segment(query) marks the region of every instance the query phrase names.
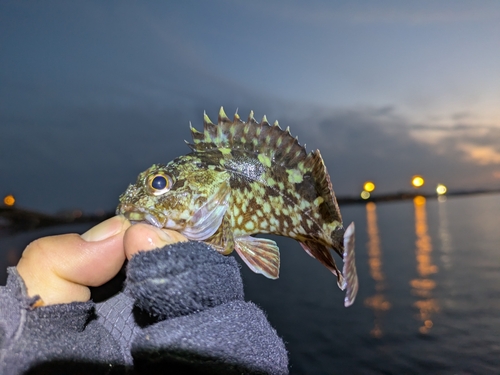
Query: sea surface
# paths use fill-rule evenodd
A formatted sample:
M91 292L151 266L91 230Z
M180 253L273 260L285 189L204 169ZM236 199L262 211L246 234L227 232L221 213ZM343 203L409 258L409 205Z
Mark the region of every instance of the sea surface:
M252 273L242 264L246 297L265 310L271 323L286 343L290 355L290 374L500 374L500 194L449 198L445 201L429 200L419 197L412 201L346 206L341 208L345 224L354 221L356 225L356 257L360 286L356 302L349 309L343 306L343 293L337 288L335 277L318 262L307 255L295 241L275 237L281 249L281 271L279 280L273 281ZM82 232L89 226L73 226L49 229L0 238L0 281L5 282L5 266L15 264L24 246L34 238L53 233Z

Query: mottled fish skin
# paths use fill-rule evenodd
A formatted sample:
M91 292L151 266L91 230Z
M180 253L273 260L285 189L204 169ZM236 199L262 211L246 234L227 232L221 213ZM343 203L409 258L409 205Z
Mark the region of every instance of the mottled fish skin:
M348 289L344 305L349 306L354 301L358 287L354 255L354 224L345 235L341 216L327 171L319 150L308 153L290 133L289 129L282 130L276 122L270 126L265 116L259 124L251 113L246 123L237 114L230 120L221 107L217 126L204 114L204 131L200 132L192 127L193 144L188 144L193 152L177 158L166 165L156 164L139 175L136 183L132 185L121 195L117 213L123 214L133 221L146 221L156 226L177 230L191 239L205 241L224 254L230 254L234 248L252 270L271 278L277 278L279 274L279 250L274 241L251 236L258 233L269 233L289 237L299 241L306 252L318 260L337 276L339 287ZM345 279L337 268L329 249L335 250L344 260ZM163 188L163 177L167 182Z

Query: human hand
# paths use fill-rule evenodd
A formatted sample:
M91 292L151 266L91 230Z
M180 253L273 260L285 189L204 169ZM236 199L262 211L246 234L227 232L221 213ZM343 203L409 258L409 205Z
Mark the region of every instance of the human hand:
M82 235L74 234L68 234L46 237L35 240L25 249L16 269L24 281L29 296L39 295L41 299L36 306L75 302L84 302L90 300L90 291L89 286L100 286L114 277L122 266L126 258L129 259L139 251L147 251L180 241L187 241L186 237L179 233L171 230L162 230L146 224L139 224L132 226L129 221L122 216L116 216L97 225Z

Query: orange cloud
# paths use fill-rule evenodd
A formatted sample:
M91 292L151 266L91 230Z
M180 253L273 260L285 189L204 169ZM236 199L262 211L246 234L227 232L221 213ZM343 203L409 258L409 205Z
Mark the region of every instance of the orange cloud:
M500 164L500 153L491 146L481 146L462 143L459 145L459 149L466 153L469 159L470 159L481 165Z

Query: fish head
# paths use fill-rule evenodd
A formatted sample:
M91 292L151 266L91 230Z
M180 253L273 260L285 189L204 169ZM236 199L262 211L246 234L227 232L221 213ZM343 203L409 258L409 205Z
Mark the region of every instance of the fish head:
M177 230L193 240L203 240L214 234L221 224L228 207L230 195L229 176L227 172L200 167L196 160L187 155L171 162L166 165L156 164L139 174L136 183L129 186L119 199L120 203L115 213L123 215L133 223L144 222L151 224L157 227Z

